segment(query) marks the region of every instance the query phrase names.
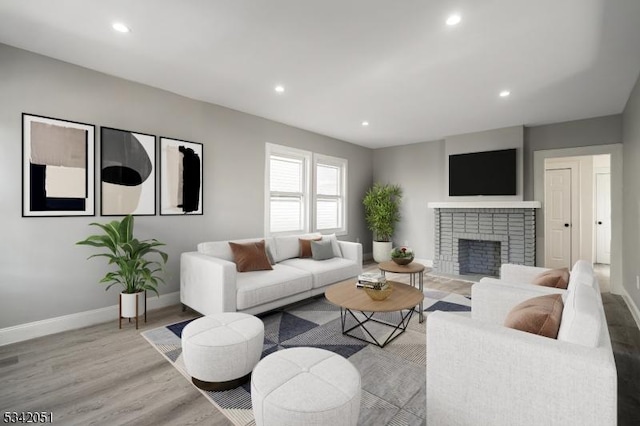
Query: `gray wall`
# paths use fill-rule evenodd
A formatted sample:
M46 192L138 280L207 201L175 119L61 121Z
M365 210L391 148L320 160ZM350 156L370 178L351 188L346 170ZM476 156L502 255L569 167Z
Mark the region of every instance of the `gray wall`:
M524 136L524 162L523 166L524 180L524 200L532 200L534 196L534 175L533 171L534 151L599 145L622 143L622 115L613 115L593 118L538 126L525 127Z
M640 308L640 292L636 284L636 278L640 273L640 78L639 78L626 105L623 115L623 226L623 286L634 301L636 308Z
M510 135L516 127L447 137L445 141L426 142L398 147L378 149L374 150L374 181L399 184L405 190L405 198L402 210L403 216L394 238L394 244L403 244L407 241L416 251L416 257L424 259L433 259L434 254L433 221L433 210L426 207L428 202L447 201L446 185L447 175L446 171L448 144L450 140L457 141L462 138L467 146L471 146L475 136L480 143L478 150L493 149L498 147L483 142L491 139L508 140L503 133ZM622 114L540 126L524 127L523 169L524 201L534 200L533 185L534 178L533 167L533 151L542 150L622 143Z
M401 218L393 238L394 245L408 245L414 249L416 257L422 259L434 259L434 210L427 208L427 203L433 201L440 201L443 196L442 190L443 186L444 166L443 162L445 145L443 140L431 142L376 149L373 156L374 172L374 181L384 183L399 184L403 190L403 195L401 207Z
M3 154L0 158L1 190L0 216L5 237L0 253L0 328L110 306L117 303L117 291L113 289L106 293L97 282L107 269L101 260L86 261L86 257L95 251L73 244L94 230L87 225L93 221L109 221L107 217L45 218L21 218L21 116L22 112L96 124L96 148L99 158L99 125L204 143L204 215L183 217L136 217L136 234L142 238L155 238L167 243L166 251L170 254L168 285L161 287L162 293L179 291L179 253L193 250L200 241L260 236L264 234L264 162L265 142L281 144L348 159L349 171L348 240L360 239L366 246L371 244L370 232L366 228L360 200L372 182L372 150L218 106L197 101L0 44L0 138ZM96 182L97 208L99 214L99 186Z

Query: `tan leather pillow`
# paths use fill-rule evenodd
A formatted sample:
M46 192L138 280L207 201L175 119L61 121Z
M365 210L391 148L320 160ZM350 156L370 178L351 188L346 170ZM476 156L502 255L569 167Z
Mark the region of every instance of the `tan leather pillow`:
M563 289L567 289L570 277L568 268L560 268L558 269L554 269L540 273L533 279L532 284Z
M318 238L306 239L299 238L300 252L299 258L308 258L312 257L311 242L312 241L319 241L323 238L321 237L316 237Z
M236 268L238 272L244 272L262 270L269 270L273 269L266 254L265 245L265 241L263 240L257 242L247 243L239 244L241 243L228 242L232 251Z
M556 339L560 325L564 306L561 294L553 294L533 298L525 301L515 306L506 317L504 325L507 327L551 338Z

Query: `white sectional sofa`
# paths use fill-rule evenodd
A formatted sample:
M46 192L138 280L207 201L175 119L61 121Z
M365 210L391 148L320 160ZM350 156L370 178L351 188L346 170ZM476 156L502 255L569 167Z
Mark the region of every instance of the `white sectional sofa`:
M496 280L484 280L472 286L472 308L471 317L436 311L427 318L427 425L564 425L615 425L617 421L617 372L598 284L589 263L580 262L573 268L567 290ZM516 304L535 297L554 293L562 294L564 305L557 339L548 338L503 326L507 314Z
M362 246L358 243L338 241L334 235L321 237L332 241L334 257L326 260L314 260L310 258L298 258L300 251L299 238L318 238L320 234L299 235L236 240L232 242L244 243L265 240L267 250L273 259L272 270L237 272L232 253L228 241L205 242L198 244L196 252L188 252L181 255L180 297L183 304L205 315L222 312L243 312L254 314L265 312L303 299L323 293L328 285L356 276L362 272Z

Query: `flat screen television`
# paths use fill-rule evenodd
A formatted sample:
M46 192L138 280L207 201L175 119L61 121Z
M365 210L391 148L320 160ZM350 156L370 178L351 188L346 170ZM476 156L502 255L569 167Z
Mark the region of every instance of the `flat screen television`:
M508 195L517 195L516 183L517 179L516 170L516 149L500 150L449 155L449 196Z

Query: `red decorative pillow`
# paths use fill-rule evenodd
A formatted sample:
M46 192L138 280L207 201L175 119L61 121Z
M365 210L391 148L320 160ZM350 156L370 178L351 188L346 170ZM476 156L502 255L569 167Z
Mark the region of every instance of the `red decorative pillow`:
M568 268L560 268L543 272L536 276L532 282L532 284L563 289L567 289L570 277Z
M525 301L515 306L506 317L504 325L507 327L551 338L556 339L561 322L564 305L560 294L553 294L533 298Z
M244 272L262 270L269 270L273 269L267 255L265 247L265 241L263 240L257 242L247 243L239 244L241 243L228 242L232 251L236 265L237 272Z
M319 241L323 238L321 237L316 237L318 238L306 239L299 238L300 252L299 258L308 258L312 257L311 242L312 241Z

